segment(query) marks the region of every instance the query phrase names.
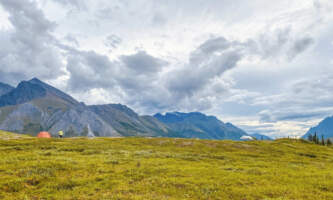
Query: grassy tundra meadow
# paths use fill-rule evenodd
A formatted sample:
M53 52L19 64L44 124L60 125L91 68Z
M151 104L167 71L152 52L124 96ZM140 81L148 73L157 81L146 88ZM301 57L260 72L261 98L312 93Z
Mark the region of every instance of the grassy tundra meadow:
M47 199L170 199L238 199L242 200L263 199L269 200L296 199L333 199L333 148L317 145L301 140L284 139L273 141L256 141L246 142L153 138L102 138L40 139L3 132L0 133L0 199L20 199L24 200Z

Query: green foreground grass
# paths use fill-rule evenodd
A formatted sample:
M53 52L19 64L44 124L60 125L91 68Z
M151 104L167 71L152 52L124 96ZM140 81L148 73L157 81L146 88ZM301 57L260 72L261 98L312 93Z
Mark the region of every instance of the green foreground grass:
M333 199L333 148L316 145L297 140L260 141L246 142L169 139L161 138L157 139L139 138L102 138L90 139L84 138L62 139L47 139L26 138L20 139L0 140L0 199L146 199L240 199L244 200L257 199Z

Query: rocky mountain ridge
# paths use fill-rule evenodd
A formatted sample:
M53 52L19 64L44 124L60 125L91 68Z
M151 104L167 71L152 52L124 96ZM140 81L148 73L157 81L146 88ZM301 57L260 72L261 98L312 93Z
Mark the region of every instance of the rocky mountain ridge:
M35 135L40 131L48 131L55 136L59 130L65 131L65 137L78 136L86 136L88 133L88 125L95 136L111 137L134 136L157 137L174 137L191 138L214 139L226 139L239 140L241 136L248 134L230 123L225 123L212 116L207 116L201 113L167 113L166 115L158 114L154 116L141 116L126 106L120 104L90 105L88 106L79 102L69 95L43 82L36 78L26 81L22 81L16 88L10 87L0 96L0 129L10 131Z

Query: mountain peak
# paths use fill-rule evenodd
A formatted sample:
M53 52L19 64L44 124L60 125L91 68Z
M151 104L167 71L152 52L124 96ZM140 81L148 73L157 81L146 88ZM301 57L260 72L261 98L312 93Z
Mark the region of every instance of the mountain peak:
M37 78L34 78L28 81L24 81L20 82L16 88L11 90L10 92L0 97L0 107L4 106L22 104L30 101L48 96L55 98L61 99L66 102L74 105L79 104L77 101L70 96L59 90L43 82Z
M33 78L27 82L34 83L45 83L39 79L35 77Z
M164 114L164 115L160 113L155 114L154 117L160 120L160 121L164 121L165 119L166 123L168 121L176 122L183 121L187 119L200 120L211 120L218 121L222 123L224 123L223 122L219 120L214 116L209 116L203 113L199 112L191 112L187 113L181 112L168 112Z
M332 138L333 138L333 132L332 134L333 126L333 116L329 116L324 119L316 126L309 129L307 133L303 136L302 137L302 138L307 139L307 138L311 133L312 135L316 133L319 137L323 136L325 139Z
M57 97L66 101L72 104L78 104L80 103L73 98L67 94L56 88L46 83L35 77L29 81L27 82L38 85L45 89L47 94L48 95Z
M5 94L0 97L0 107L5 106L21 104L32 100L38 98L40 98L46 95L46 93L45 89L44 89L38 85L33 84L26 81L23 81L19 83L19 84L16 88Z

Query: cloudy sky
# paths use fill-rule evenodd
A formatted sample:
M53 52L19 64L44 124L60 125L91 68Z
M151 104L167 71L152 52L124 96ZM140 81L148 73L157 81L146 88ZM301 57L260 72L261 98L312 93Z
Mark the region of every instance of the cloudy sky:
M277 137L282 136L301 135L323 118L333 114L333 2L329 0L282 0L278 1L252 0L115 0L0 0L0 81L15 85L20 81L37 77L69 93L78 99L89 104L116 103L126 104L141 114L150 114L169 111L199 111L216 116L224 121L229 121L251 133L257 132Z

